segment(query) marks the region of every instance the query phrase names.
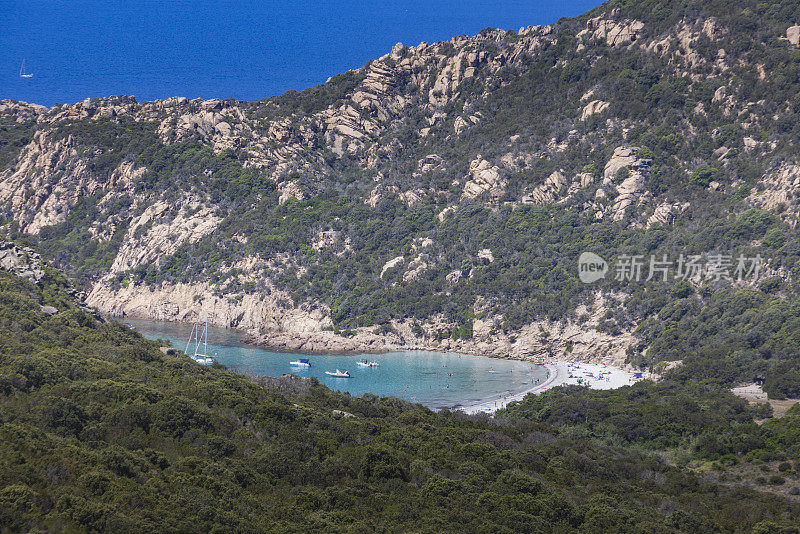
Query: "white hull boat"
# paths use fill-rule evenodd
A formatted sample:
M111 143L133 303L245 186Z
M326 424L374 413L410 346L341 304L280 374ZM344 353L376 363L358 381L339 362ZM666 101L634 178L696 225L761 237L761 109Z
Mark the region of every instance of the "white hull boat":
M207 345L208 327L208 317L206 317L204 326L201 335L201 329L199 316L194 325L186 346L185 353L189 354L190 346L193 340L195 343L194 352L191 356L194 361L199 364L211 366L215 363L215 359L212 357L207 355L208 349ZM201 345L202 344L203 350L201 351Z
M23 58L23 60L20 71L20 77L28 79L29 78L33 78L33 74L31 73L26 73L25 70L25 61Z

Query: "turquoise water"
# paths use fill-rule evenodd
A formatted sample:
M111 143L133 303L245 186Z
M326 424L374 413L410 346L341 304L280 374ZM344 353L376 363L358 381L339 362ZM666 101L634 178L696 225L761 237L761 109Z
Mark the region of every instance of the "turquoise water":
M380 367L366 368L355 365L361 358L357 355L307 355L273 351L241 343L242 331L209 327L209 354L235 372L265 376L279 376L289 372L306 377L314 377L330 388L359 396L365 393L394 397L422 404L433 409L469 406L518 393L530 388L534 380L543 381L546 377L546 369L524 362L449 353L445 354L425 351L406 351L364 356L370 360L378 362ZM168 339L174 348L185 349L192 325L133 319L124 319L148 339ZM300 357L308 357L312 365L310 369L293 368L288 363ZM349 370L352 378L334 378L323 373L337 369Z

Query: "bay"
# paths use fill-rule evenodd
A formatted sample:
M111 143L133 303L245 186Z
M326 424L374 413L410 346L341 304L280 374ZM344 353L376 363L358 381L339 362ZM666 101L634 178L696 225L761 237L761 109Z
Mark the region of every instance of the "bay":
M401 351L374 355L338 354L312 355L273 351L240 342L244 334L240 330L209 327L209 354L232 371L259 376L280 376L288 372L305 377L316 377L319 381L332 389L360 396L366 393L397 398L422 404L432 409L436 409L470 406L485 402L491 406L494 401L530 389L537 380L542 383L548 374L543 367L527 362L458 354L423 351ZM127 322L148 339L161 339L169 341L174 348L184 350L193 325L187 324L127 318ZM288 363L301 357L308 358L313 366L309 369L294 367ZM326 375L324 371L333 371L337 369L349 370L352 378L337 378ZM381 366L370 368L358 366L357 362L365 358L378 362Z

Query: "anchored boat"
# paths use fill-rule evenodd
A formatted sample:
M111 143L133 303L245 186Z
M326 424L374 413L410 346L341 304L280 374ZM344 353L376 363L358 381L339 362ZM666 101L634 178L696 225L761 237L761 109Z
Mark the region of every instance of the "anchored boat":
M198 318L194 325L186 346L185 353L189 355L189 349L192 342L194 339L195 345L194 352L191 358L197 363L203 365L212 365L216 360L212 357L207 355L208 316L206 316L202 334L200 333L201 329L200 319ZM203 349L201 353L200 349L202 343Z
M302 358L300 359L295 361L291 361L290 364L292 366L310 368L311 366L309 359Z
M342 378L350 378L350 375L351 376L347 370L342 371L338 369L334 372L329 371L325 371L325 374L333 377Z

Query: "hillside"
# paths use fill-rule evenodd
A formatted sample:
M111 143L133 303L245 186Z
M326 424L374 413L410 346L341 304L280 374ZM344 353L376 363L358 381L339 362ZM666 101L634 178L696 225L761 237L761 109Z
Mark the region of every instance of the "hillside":
M176 351L163 349L117 322L99 320L70 295L65 278L22 249L7 247L15 256L0 272L0 532L99 532L563 532L791 532L800 519L800 506L781 497L715 484L643 450L592 438L548 422L470 417L370 396L359 398L334 393L314 381L288 376L256 384L219 366L203 367ZM746 411L730 417L727 407L742 404L729 394L697 414L718 426L755 426ZM785 441L759 453L784 458L791 427L771 426L771 436ZM782 471L784 476L795 479L800 475Z
M185 321L208 312L216 324L252 329L254 341L289 349L377 350L419 346L507 357L542 355L627 361L643 368L681 359L683 374L727 385L765 375L771 396L798 396L797 271L800 259L797 143L800 84L800 9L795 2L669 1L610 1L581 17L516 31L491 29L445 42L394 47L388 54L314 88L253 102L175 99L139 103L132 97L111 97L49 108L9 100L0 103L0 198L8 237L30 245L86 288L88 303L111 313ZM723 255L736 267L736 257L763 258L763 265L747 279L706 276L687 280L615 280L613 274L591 285L580 282L576 262L583 251L596 252L611 264L629 256L664 258Z

